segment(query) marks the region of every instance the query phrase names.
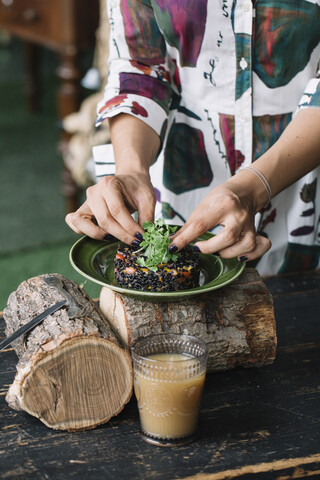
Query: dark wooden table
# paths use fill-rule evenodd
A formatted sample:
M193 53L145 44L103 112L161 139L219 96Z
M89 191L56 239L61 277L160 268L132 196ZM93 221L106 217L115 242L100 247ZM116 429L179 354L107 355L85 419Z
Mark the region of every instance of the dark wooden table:
M139 419L134 397L120 415L105 425L90 431L72 433L50 430L38 420L25 413L10 410L5 400L7 390L14 377L17 359L13 349L0 353L0 478L11 479L111 479L160 479L165 480L190 478L195 480L244 479L259 479L320 478L320 273L277 276L265 280L273 296L278 335L278 348L276 360L273 365L257 369L241 369L208 375L205 389L201 419L201 435L194 444L172 449L145 444L139 436ZM4 336L4 322L1 318L0 338Z

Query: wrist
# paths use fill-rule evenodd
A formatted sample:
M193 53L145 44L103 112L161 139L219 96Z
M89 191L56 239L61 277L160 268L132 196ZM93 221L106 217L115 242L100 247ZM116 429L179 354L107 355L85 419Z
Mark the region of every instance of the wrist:
M125 158L117 158L115 162L116 166L116 175L120 175L138 174L150 177L149 176L149 162L140 158L140 157L131 152L131 153L125 156Z
M261 170L252 165L249 166L244 169L255 175L259 180L263 186L266 194L267 194L267 201L265 205L265 206L269 205L272 196L271 189L270 185L267 179ZM256 208L260 208L260 202L262 199L260 194L255 196L256 198Z
M160 145L160 139L156 132L147 124L131 115L125 114L120 114L110 119L110 127L111 139L114 151L117 174L140 173L145 175L149 175L149 168L156 158Z
M247 210L255 214L258 212L269 203L271 196L270 188L264 175L255 168L249 167L241 170L234 176L228 180L228 186L238 197Z

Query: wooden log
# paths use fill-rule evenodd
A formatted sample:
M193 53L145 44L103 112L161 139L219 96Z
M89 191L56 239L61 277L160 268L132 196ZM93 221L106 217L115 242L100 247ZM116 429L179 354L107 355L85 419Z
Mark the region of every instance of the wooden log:
M272 296L258 273L255 269L245 269L242 275L232 284L206 294L196 296L178 302L162 303L145 302L123 296L106 287L102 288L100 296L100 310L105 317L119 335L124 345L130 346L137 338L165 332L193 335L202 339L207 343L209 352L208 359L208 371L218 371L230 369L237 366L248 367L259 367L272 363L275 359L277 338Z
M131 357L127 349L123 347L120 341L99 312L95 304L77 284L57 274L53 274L63 282L64 289L73 296L84 312L71 320L65 307L51 315L31 331L13 342L13 346L19 358L16 377L7 394L6 399L10 407L17 410L23 410L38 418L50 428L72 431L90 429L107 422L111 417L118 414L131 397L133 381ZM6 334L9 335L47 308L64 299L62 293L44 283L44 275L24 281L10 296L4 314L6 325Z

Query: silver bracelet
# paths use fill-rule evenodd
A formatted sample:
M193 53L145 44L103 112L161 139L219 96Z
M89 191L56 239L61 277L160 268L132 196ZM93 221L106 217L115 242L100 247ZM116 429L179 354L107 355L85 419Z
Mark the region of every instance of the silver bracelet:
M251 165L252 166L245 167L244 170L246 169L250 171L256 175L260 180L263 184L266 190L268 197L268 201L265 207L267 207L270 203L272 195L270 186L267 180L263 174L256 168Z

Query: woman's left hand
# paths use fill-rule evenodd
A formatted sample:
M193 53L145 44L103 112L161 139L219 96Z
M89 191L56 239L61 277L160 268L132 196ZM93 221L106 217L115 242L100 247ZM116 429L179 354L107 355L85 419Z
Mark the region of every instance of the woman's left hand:
M219 224L223 227L221 231L210 239L205 241L199 241L195 243L195 247L199 249L202 253L219 253L221 257L228 258L238 257L241 261L253 260L258 258L269 250L271 246L270 240L256 233L254 222L255 212L253 207L253 203L243 199L230 188L227 181L226 183L213 189L203 200L193 212L183 227L172 237L171 250L174 245L180 250L201 235Z

